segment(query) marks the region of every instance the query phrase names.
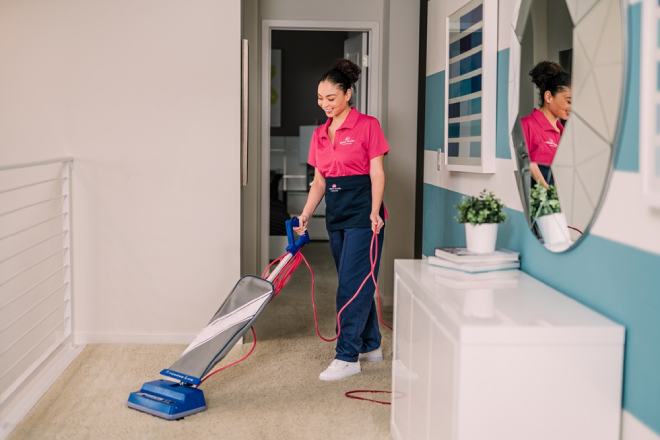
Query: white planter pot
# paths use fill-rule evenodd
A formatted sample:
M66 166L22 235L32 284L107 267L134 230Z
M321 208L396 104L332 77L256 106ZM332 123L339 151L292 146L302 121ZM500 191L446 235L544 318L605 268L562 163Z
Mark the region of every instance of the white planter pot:
M486 223L478 225L472 225L469 223L465 223L466 237L466 247L469 252L480 253L491 253L495 251L498 225L497 223Z
M547 215L537 218L536 222L544 241L544 245L554 245L564 243L570 243L570 237L566 217L564 213L559 212Z

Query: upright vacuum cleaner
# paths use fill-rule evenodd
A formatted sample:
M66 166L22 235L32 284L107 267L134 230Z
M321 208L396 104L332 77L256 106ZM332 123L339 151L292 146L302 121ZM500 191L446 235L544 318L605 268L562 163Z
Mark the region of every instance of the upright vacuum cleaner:
M287 253L266 279L254 276L242 277L208 324L194 339L174 364L159 373L176 380L157 380L144 383L141 390L131 393L127 402L128 407L170 420L179 419L192 414L203 411L207 408L202 389L196 388L216 364L222 360L250 328L273 297L275 290L273 282L302 246L310 242L307 231L294 242L293 227L298 226L298 219L294 218L285 222L288 240Z

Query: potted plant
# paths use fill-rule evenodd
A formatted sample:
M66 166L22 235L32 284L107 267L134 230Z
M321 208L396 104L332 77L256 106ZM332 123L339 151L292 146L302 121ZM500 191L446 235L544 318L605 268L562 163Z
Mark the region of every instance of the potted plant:
M565 215L561 210L561 206L558 197L557 191L555 186L551 184L548 188L537 182L535 186L530 191L532 224L536 223L545 245L550 246L559 244L570 243L570 237L567 222Z
M454 206L458 211L458 216L455 217L458 222L465 224L466 236L466 246L468 251L476 253L490 253L495 251L498 224L506 220L506 215L504 211L505 205L491 192L487 192L485 188L478 196L464 196L461 203Z

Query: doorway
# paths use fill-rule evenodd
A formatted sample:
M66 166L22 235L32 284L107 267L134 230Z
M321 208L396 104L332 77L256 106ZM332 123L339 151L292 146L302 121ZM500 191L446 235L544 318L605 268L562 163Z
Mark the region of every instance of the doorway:
M333 61L338 58L347 58L361 66L362 72L353 103L358 111L378 117L378 68L369 68L380 64L378 55L379 31L377 22L311 22L264 20L262 28L262 59L261 174L262 182L260 194L261 214L261 266L266 267L269 261L284 253L287 238L283 229L283 221L302 212L314 171L307 163L308 148L314 128L325 122L326 118L315 99L318 78L327 71ZM325 225L325 207L323 201L315 212L308 229L312 240L327 240Z
M303 210L314 174L314 169L308 165L308 150L314 130L327 119L314 98L316 93L318 79L326 72L333 61L340 58L347 58L361 66L363 71L356 86L356 92L352 101L356 109L364 114L367 110L368 81L364 78L369 74L366 61L368 37L365 32L292 30L274 30L272 34L271 60L270 121L270 181L269 260L274 260L282 254L287 244L284 222L292 216L300 214ZM311 240L328 241L325 225L325 203L323 199L311 219L308 228Z

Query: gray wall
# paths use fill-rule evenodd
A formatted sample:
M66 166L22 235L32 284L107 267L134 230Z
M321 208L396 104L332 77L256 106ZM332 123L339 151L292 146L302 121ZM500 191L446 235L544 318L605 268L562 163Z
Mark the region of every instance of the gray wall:
M378 278L386 297L386 303L391 302L393 297L393 271L394 259L409 259L414 257L414 233L417 126L419 47L419 3L415 1L397 0L389 0L383 34L384 38L383 80L384 114L381 119L391 150L387 157L386 169L387 177L385 200L390 217L387 221L385 247L381 269L384 276Z
M241 32L242 38L248 40L249 50L248 86L249 90L248 109L248 176L247 185L241 188L241 255L240 270L242 275L253 274L260 274L263 270L258 262L261 251L260 230L261 207L259 201L261 154L260 144L261 140L260 119L260 49L259 45L260 39L259 6L257 0L242 0L241 22L242 20Z

